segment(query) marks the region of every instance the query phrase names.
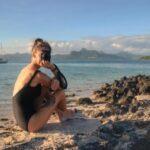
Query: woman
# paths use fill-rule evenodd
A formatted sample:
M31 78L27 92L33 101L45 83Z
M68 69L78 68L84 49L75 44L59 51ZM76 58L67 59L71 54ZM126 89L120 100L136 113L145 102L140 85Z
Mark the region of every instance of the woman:
M50 61L44 60L42 59L42 55L45 50L49 52L50 55L51 53L51 48L49 44L41 39L36 39L33 44L32 51L31 62L26 66L22 69L15 83L14 89L13 92L13 107L15 118L17 123L21 128L30 132L35 132L43 127L46 123L50 117L50 116L54 111L58 114L60 121L72 116L74 114L75 110L70 110L66 108L66 103L65 94L63 90L60 86L58 80L54 78L51 78L39 70L40 66L48 69L52 71L55 77L56 73L57 75L57 70L54 64L50 63ZM44 100L45 96L49 101L49 103L44 103L43 100L40 107L35 105L36 104L36 100L39 99Z

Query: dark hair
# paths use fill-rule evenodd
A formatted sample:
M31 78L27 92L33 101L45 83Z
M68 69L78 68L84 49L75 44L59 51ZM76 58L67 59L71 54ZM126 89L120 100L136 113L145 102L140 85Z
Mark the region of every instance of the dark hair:
M37 50L45 50L45 49L51 52L51 48L50 44L46 41L42 40L44 39L38 38L34 40L34 43L32 47L32 53Z

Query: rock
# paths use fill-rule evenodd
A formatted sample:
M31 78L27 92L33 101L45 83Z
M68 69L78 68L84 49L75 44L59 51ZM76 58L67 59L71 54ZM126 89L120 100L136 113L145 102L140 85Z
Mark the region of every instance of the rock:
M102 116L103 116L103 112L98 110L87 110L84 112L87 116L95 118Z
M103 116L103 112L102 111L98 112L100 111L94 111L93 115L91 115L95 118Z
M66 94L66 97L74 97L75 95L75 93L70 93Z
M146 99L142 102L137 102L140 100L136 100L137 98L137 94L138 96L141 90L141 93L149 93L147 97L147 99L150 99L149 87L150 85L150 76L140 75L136 75L138 76L124 77L119 80L115 80L112 84L105 83L107 84L102 85L101 88L94 92L94 98L95 100L98 99L102 102L109 102L113 105L108 108L111 108L111 113L114 114L124 114L130 112L135 113L138 111L138 107L140 106L143 107L147 107L150 103L147 102ZM108 117L111 115L109 114L105 116ZM128 106L131 105L130 107Z
M126 97L122 97L118 102L118 104L123 105L129 104L128 103L127 98Z
M127 96L129 96L134 97L135 91L132 89L128 90L128 91L126 95Z
M106 90L107 88L107 91L110 87L110 84L106 83L102 85L101 84L101 89Z
M79 148L81 150L96 150L107 149L107 144L102 144L101 142L97 141L90 141L90 142L80 145Z
M123 134L121 138L122 141L127 142L130 140L130 136L127 134Z
M79 98L77 102L78 105L89 105L93 104L92 100L88 97L83 97L85 98Z
M150 85L144 84L146 85L141 86L139 90L140 94L150 94Z
M145 128L150 125L150 121L136 121L135 124L136 127L141 128Z
M120 79L123 81L127 80L127 77L125 76Z
M133 124L131 122L127 121L117 121L119 122L115 122L113 125L113 130L114 128L115 133L121 134L125 132L128 132L133 131Z
M111 110L107 110L103 112L103 117L107 117L111 116L112 113Z
M127 113L129 109L129 105L123 105L119 108L121 109L121 114L123 114Z
M0 121L8 121L10 119L6 118L1 118Z
M150 129L148 129L147 132L146 136L145 137L145 138L150 139ZM149 123L150 123L150 122L149 121Z
M115 134L121 134L125 131L124 127L116 123L114 124L113 125L113 130Z
M141 138L141 139L136 140L132 146L131 149L133 150L137 149L135 150L149 150L150 146L150 139L145 138Z
M138 112L136 113L138 117L142 117L144 114L143 110L138 110L140 111L136 111Z
M131 105L129 109L130 112L134 113L138 110L138 106L136 105Z
M137 101L141 101L148 100L150 101L150 94L146 94L148 95L145 94L143 95L139 95L135 96L135 98Z

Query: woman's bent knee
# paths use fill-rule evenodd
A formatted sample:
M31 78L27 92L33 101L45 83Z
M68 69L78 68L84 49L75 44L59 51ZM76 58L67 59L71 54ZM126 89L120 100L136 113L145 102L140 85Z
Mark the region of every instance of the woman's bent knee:
M32 122L29 122L28 125L28 132L36 132L40 129L38 128L37 128L35 124L32 124Z
M63 90L59 90L59 91L55 93L55 97L59 99L64 99L65 98L65 94Z

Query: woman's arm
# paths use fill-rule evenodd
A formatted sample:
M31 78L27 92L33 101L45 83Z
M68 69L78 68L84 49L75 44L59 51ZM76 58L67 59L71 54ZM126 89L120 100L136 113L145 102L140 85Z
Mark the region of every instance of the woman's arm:
M39 81L41 85L47 88L51 88L52 78L51 78L44 73L40 71L37 75Z

